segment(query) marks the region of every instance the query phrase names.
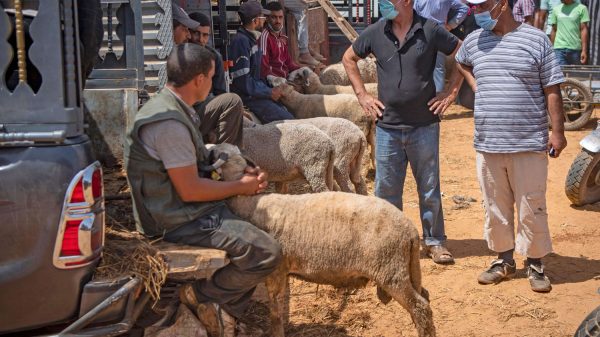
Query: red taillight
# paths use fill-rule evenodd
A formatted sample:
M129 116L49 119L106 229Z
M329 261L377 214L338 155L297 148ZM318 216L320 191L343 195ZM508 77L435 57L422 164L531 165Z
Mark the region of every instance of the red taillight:
M102 196L102 173L101 169L97 168L94 172L92 176L92 192L94 199L95 199Z
M60 256L64 257L69 256L77 256L82 255L79 246L79 227L82 220L67 220L63 237Z
M75 186L71 194L70 201L72 203L78 203L85 202L84 191L83 186L82 179L79 179L79 180Z

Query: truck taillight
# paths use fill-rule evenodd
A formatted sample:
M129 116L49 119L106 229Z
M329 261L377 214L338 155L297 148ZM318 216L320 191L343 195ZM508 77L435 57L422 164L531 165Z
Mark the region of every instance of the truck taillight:
M71 256L77 256L82 254L79 248L78 238L79 234L78 232L81 221L74 220L67 221L63 237L60 256L62 257Z
M56 268L67 269L86 265L97 260L101 253L104 242L104 204L102 170L99 163L95 162L78 173L72 180L67 190L56 242L53 261Z

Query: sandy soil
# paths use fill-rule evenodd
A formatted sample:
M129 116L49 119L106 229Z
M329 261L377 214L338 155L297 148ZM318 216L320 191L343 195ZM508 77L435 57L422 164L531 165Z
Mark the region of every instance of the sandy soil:
M472 147L473 123L472 112L459 107L451 107L442 123L441 142L441 176L448 245L457 260L454 266L438 266L423 256L421 262L424 286L429 290L438 336L445 337L490 336L542 336L561 337L572 336L583 317L600 303L600 203L580 208L572 207L564 192L565 178L572 161L580 150L577 142L595 126L595 120L589 123L584 130L567 133L568 146L559 159L550 159L547 199L550 229L552 234L555 253L545 259L548 274L554 285L550 294L539 294L531 291L523 270L523 257L517 256L518 278L493 286L480 286L475 279L494 257L482 237L484 212L475 171L475 153ZM320 286L295 280L291 283L290 325L286 328L288 336L342 337L349 336L379 337L416 336L416 332L407 312L395 302L385 305L378 302L373 285L347 294L326 286ZM256 302L243 320L252 327L259 327L266 333L254 332L255 336L268 336L268 323L266 307ZM419 224L418 202L414 181L409 174L405 185L404 210L415 224ZM132 220L127 201L112 201L108 208L108 223L131 225ZM108 194L126 190L126 183L122 175L107 175ZM461 207L452 200L455 195L470 197L477 200ZM370 193L373 186L371 174L369 181Z
M595 126L595 120L589 123L584 130L567 133L568 146L559 159L550 159L547 199L550 229L553 237L554 253L544 260L547 266L547 272L554 285L550 294L539 294L531 291L523 269L523 257L517 255L518 275L516 279L496 285L484 286L477 284L476 277L494 257L482 237L484 211L481 204L481 195L476 178L474 152L472 145L473 125L472 112L459 107L451 107L442 123L441 140L441 178L444 197L443 203L449 246L456 259L456 265L438 266L423 256L422 263L423 284L429 290L438 337L492 336L572 336L584 316L600 304L600 203L580 208L572 207L564 192L565 178L572 161L580 150L578 141ZM385 305L378 303L373 286L345 295L327 286L319 286L295 280L292 284L290 323L287 329L287 336L416 336L416 332L407 313L395 302ZM405 188L405 211L415 224L419 224L419 211L414 179L408 176ZM471 197L477 200L462 208L451 199L456 195ZM372 193L372 179L368 184Z

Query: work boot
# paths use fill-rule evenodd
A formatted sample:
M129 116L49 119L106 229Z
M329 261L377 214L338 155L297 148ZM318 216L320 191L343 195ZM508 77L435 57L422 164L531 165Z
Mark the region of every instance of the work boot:
M491 264L489 269L479 275L478 280L479 284L496 284L504 280L507 280L514 277L516 273L516 264L514 260L510 263L506 262L501 259L495 259Z
M306 53L301 53L298 58L298 61L301 63L306 64L310 66L316 66L320 63L314 58L313 58L309 52L304 52Z
M550 292L552 288L551 283L548 277L544 273L544 269L543 265L529 264L527 266L527 274L530 284L532 290L536 292L541 292L543 293Z
M235 318L222 309L218 304L212 303L199 303L194 289L191 283L180 286L179 293L180 301L193 311L199 320L204 326L211 337L235 337L235 332L236 322Z

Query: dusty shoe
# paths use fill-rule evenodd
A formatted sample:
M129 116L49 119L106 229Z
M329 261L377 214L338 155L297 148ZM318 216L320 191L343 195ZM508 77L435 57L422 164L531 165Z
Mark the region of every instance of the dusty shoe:
M550 292L552 288L551 283L548 277L544 275L543 265L539 265L529 264L527 267L527 274L530 284L532 290L536 292Z
M205 327L208 333L212 337L235 337L236 319L220 308L219 304L211 303L202 303L197 306L196 314L199 320Z
M479 275L478 280L479 284L495 284L500 282L514 277L516 273L516 265L514 261L510 264L501 259L497 259L492 262L490 268L484 272Z
M309 54L311 53L301 53L298 58L298 61L301 63L306 64L310 66L317 66L319 63L319 61L318 61Z
M180 301L193 311L195 311L197 306L199 305L199 302L197 298L194 290L192 284L185 284L179 287L179 297Z

